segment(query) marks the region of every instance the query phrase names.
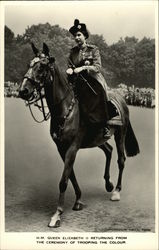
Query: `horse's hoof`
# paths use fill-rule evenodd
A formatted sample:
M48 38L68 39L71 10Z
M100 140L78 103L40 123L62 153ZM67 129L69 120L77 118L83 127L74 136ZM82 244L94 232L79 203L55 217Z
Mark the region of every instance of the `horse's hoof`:
M48 227L55 228L60 227L60 221L61 223L60 216L57 212L51 217L50 224L49 222Z
M60 220L57 220L54 224L50 222L48 225L48 227L53 228L61 227L60 226Z
M77 211L79 211L83 209L84 205L83 203L79 202L75 202L74 206L73 206L72 210Z
M105 187L107 192L111 192L114 188L113 184L111 182L107 183L106 181Z
M110 199L113 201L119 201L120 199L120 192L116 191L115 190L112 194L112 195Z

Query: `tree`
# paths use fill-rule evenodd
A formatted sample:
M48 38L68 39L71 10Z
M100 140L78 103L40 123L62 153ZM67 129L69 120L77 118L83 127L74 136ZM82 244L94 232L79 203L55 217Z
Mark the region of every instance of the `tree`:
M144 37L140 42L136 44L136 48L135 65L136 81L138 82L138 86L143 87L150 87L150 86L154 88L155 86L155 40L153 39L148 38Z
M6 25L5 27L5 45L6 47L11 45L13 43L14 39L14 34Z
M155 39L144 38L140 41L135 37L130 37L120 38L118 42L108 46L102 35L90 34L88 42L95 45L99 48L101 56L103 69L102 72L107 82L110 87L116 87L120 82L130 85L150 87L155 87ZM15 37L13 32L5 25L5 81L15 81L20 83L27 69L27 65L34 56L30 44L32 41L40 49L42 49L43 42L47 43L50 49L50 55L54 56L58 64L62 71L65 71L67 67L67 63L69 52L74 43L74 42L70 34L67 30L63 29L57 25L52 26L48 23L44 24L32 25L31 27L27 27L23 35L18 35Z

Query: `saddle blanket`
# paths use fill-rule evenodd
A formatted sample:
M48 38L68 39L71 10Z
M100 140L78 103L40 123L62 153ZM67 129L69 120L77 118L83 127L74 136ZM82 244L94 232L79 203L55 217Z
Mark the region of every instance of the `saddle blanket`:
M108 108L110 115L110 120L108 121L108 125L115 125L122 126L123 124L122 116L122 112L120 108L120 105L115 97L114 93L110 93L112 92L108 93L109 97L109 103Z

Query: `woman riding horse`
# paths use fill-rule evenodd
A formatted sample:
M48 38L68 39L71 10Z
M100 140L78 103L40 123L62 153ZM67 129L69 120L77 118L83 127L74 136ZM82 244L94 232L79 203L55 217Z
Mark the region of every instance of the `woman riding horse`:
M74 171L74 164L78 150L86 148L97 147L103 150L106 157L104 177L106 190L109 192L113 191L111 198L111 200L120 201L120 192L122 188L122 175L125 164L126 155L129 156L134 156L139 153L139 147L129 119L129 111L123 98L116 93L112 93L111 100L117 103L120 108L123 126L112 125L110 129L116 143L118 158L118 165L119 171L117 183L115 190L110 178L110 165L113 147L106 141L109 139L104 139L102 128L97 129L90 126L90 123L87 123L80 112L79 103L76 98L66 79L58 67L53 57L49 53L49 49L47 45L43 43L43 49L42 54L32 43L32 47L35 57L31 62L28 70L24 77L19 90L19 96L27 102L29 106L37 102L37 92L40 97L42 103L42 98L45 97L50 113L51 118L50 123L50 133L57 147L59 153L64 163L64 169L59 184L59 197L56 211L51 218L49 225L51 227L56 227L60 226L61 216L64 210L65 194L68 184L69 179L70 180L74 188L76 199L72 210L79 210L83 209L83 204L81 201L81 190ZM54 124L57 124L57 127L60 132L58 137L54 137L55 128ZM44 97L42 94L42 90L44 90Z
M69 67L66 72L67 72L69 80L72 84L78 97L80 106L81 108L81 112L88 121L96 126L100 127L104 127L104 135L103 133L104 138L110 138L109 120L108 103L107 85L105 80L101 72L101 59L100 54L98 49L95 45L91 45L86 42L86 40L89 36L89 34L85 24L78 21L80 20L75 19L74 24L69 30L74 37L77 44L77 46L73 47L71 50L69 58Z

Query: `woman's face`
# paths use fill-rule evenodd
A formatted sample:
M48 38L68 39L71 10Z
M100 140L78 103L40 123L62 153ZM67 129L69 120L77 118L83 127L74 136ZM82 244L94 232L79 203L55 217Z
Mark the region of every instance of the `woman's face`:
M75 35L75 37L74 35L76 43L80 46L84 44L86 41L86 39L82 32L78 31Z

